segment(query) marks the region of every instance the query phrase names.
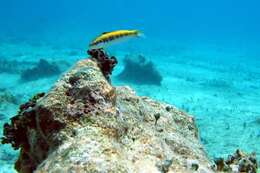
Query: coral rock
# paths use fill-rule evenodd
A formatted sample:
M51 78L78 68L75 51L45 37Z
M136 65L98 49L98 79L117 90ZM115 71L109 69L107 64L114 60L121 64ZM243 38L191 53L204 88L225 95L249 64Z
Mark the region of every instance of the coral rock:
M138 59L136 60L132 59L134 58L126 57L124 60L124 62L125 66L123 70L118 76L119 79L123 81L125 81L136 84L140 85L144 84L149 85L161 85L162 79L163 79L162 76L151 61L147 61L144 56L139 55Z
M234 173L239 172L253 173L257 173L257 170L258 166L255 153L249 154L244 153L240 150L236 150L236 152L232 155L231 155L225 160L222 158L215 159L215 163L217 167L217 171L226 172L230 172Z
M6 60L8 58L4 58L0 57L0 73L8 73L13 74L20 73L26 69L30 68L31 66L35 65L35 63L28 61L24 61L10 60L12 61Z
M16 163L16 168L18 172L25 173L30 173L34 171L37 173L48 172L76 172L80 173L105 172L181 172L185 173L190 171L187 165L187 160L196 160L196 168L210 168L210 163L198 138L198 132L192 117L172 106L158 102L146 97L138 97L133 90L128 87L112 87L105 77L104 72L100 70L100 64L92 58L77 63L76 66L63 76L45 96L34 98L21 108L20 115L12 119L11 125L6 125L3 141L5 143L11 143L16 148L21 148L19 158Z
M40 59L40 60L36 66L32 68L25 70L21 73L21 80L23 81L27 81L36 80L40 78L48 77L60 74L62 72L56 64L52 64L47 61L43 59Z

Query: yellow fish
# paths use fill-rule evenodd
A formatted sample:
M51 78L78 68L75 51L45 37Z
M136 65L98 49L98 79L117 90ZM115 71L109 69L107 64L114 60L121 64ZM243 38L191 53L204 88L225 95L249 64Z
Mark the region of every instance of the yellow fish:
M92 41L89 45L90 49L95 49L102 48L106 47L112 43L120 41L125 39L134 37L138 37L142 36L142 33L140 31L136 30L117 30L115 31L109 32L105 32L100 35Z

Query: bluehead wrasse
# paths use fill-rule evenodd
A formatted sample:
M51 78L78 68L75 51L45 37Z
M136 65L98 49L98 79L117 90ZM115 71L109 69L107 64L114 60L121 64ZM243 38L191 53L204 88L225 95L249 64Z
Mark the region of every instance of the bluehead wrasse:
M142 37L143 35L140 31L136 30L118 30L110 32L105 32L100 35L92 41L89 45L90 49L94 49L103 48L108 46L113 43L121 41L125 39L137 37Z

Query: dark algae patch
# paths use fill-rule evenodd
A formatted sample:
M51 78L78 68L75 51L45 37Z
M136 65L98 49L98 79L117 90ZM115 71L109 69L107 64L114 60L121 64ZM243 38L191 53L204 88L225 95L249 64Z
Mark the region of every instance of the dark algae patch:
M109 75L111 75L114 68L117 64L118 62L116 58L114 56L110 57L105 53L103 49L92 49L87 51L87 53L92 57L89 57L97 61L98 65L102 72L105 78L110 82L110 78Z
M29 145L26 137L27 126L34 128L36 127L35 119L34 118L33 107L35 106L38 99L44 96L44 93L41 93L34 96L34 97L24 104L21 105L17 115L12 118L11 119L11 124L5 123L4 126L4 137L2 137L2 144L11 144L14 149L16 150L20 148L21 146L25 146Z
M46 158L49 150L49 145L42 135L46 135L45 138L47 137L47 133L53 133L65 126L61 123L52 119L52 115L47 109L40 106L35 106L40 98L44 97L45 93L39 93L33 97L27 102L21 105L17 115L11 118L11 123L4 123L3 137L1 139L2 144L10 144L15 150L20 149L20 155L18 159L15 164L15 169L19 172L29 173L36 169L36 167L40 162ZM41 152L36 152L30 149L34 146ZM37 134L38 127L39 125L43 134ZM35 136L32 138L28 137L30 136ZM47 132L43 130L50 130ZM38 120L36 119L39 115Z

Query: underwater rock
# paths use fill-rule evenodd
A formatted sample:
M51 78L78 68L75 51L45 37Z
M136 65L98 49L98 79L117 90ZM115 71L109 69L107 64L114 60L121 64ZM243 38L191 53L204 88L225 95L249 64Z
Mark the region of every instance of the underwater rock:
M19 62L15 60L11 61L5 60L7 59L4 59L0 60L0 73L6 73L15 74L20 73L27 68L32 67L30 66L35 65L35 63L27 61L23 61Z
M60 74L62 72L56 64L52 64L47 61L43 59L40 59L37 65L34 67L23 71L21 75L21 80L23 81L27 81L36 80L40 78L48 77Z
M109 74L110 75L111 75L114 67L115 67L117 63L118 63L116 58L114 56L110 57L101 49L92 49L87 51L87 52L91 57L91 58L97 61L98 65L106 79L110 82Z
M118 75L118 77L120 80L129 82L140 85L144 84L151 85L161 85L162 77L162 76L151 61L147 61L144 56L139 55L138 60L135 60L129 57L126 57L124 60L124 68L122 72Z
M255 153L247 154L243 152L240 150L236 150L236 151L233 155L229 155L227 159L225 161L224 158L218 158L213 161L215 162L217 171L222 172L236 173L238 172L253 173L257 173L258 165L256 158L256 154Z
M5 124L4 129L4 136L1 143L9 143L16 149L20 148L20 154L15 166L16 170L21 173L32 173L35 169L35 173L50 172L79 172L77 173L107 172L189 172L187 166L187 160L196 160L196 167L209 169L210 163L198 138L198 131L193 118L173 106L155 101L147 97L138 97L133 90L128 87L113 87L106 79L103 71L101 71L102 64L91 58L80 61L56 83L46 95L40 94L33 98L27 103L21 106L18 115L11 119L11 124Z

